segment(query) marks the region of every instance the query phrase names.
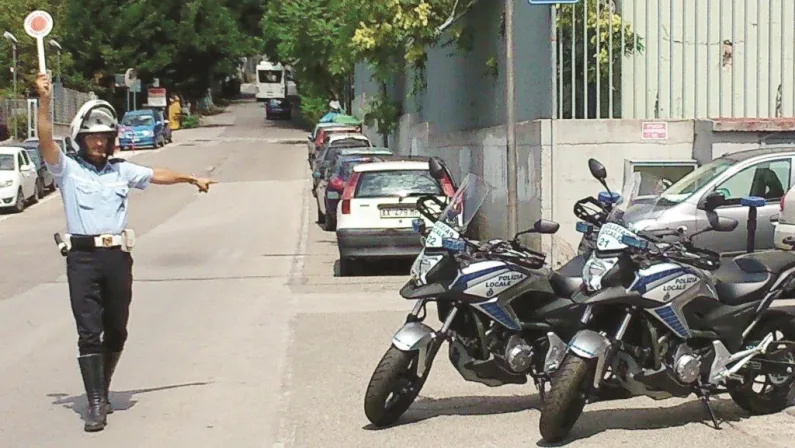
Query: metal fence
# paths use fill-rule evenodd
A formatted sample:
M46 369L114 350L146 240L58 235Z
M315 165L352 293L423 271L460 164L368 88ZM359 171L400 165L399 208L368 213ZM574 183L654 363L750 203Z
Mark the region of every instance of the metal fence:
M53 123L59 124L68 125L83 104L91 99L91 94L70 89L64 88L62 84L54 83L52 93Z
M22 139L35 135L35 115L38 103L36 99L18 98L0 98L0 125L6 125L9 131L10 137L17 139ZM62 84L54 83L52 92L51 111L51 120L55 125L68 126L82 105L91 98L91 94L65 88Z
M710 118L727 117L766 118L795 116L795 67L792 62L795 46L795 0L580 0L578 4L552 6L555 25L557 118Z

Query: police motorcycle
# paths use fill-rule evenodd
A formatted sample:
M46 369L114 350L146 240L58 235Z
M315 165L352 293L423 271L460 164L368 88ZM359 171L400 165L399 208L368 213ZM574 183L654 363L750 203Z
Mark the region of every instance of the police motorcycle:
M793 383L795 336L795 318L788 313L770 308L770 304L795 284L795 255L787 251L772 251L746 254L721 264L718 253L692 245L692 237L707 231L727 232L736 229L737 221L717 216L714 210L725 201L721 193L713 192L698 207L707 214L710 226L689 234L686 228L656 230L649 221L638 220L638 226L623 221L623 213L632 207L644 207L653 213L656 204L635 195L613 211L598 233L597 246L583 269L584 290L572 299L586 307L581 319L585 327L572 338L543 406L539 426L545 442L557 443L567 436L587 402L594 402L600 390L620 389L623 397L646 396L659 400L674 397L698 396L717 429L719 425L710 404L710 396L728 393L738 406L753 414L777 413L787 406ZM593 175L603 183L606 176L604 167L593 159L589 163Z
M448 358L464 380L496 387L508 384L525 384L530 375L542 397L550 375L561 360L568 339L577 331L582 310L568 298L581 286L581 278L566 278L545 267L545 255L523 246L517 238L524 233L553 234L560 228L558 223L540 219L529 229L519 233L511 240L473 241L462 236L489 193L489 187L482 178L469 174L439 214L439 203L433 208L434 197L418 197L417 208L433 225L425 230L421 220L415 221L415 229L424 235L424 248L411 267L411 278L400 290L401 296L416 303L404 324L394 335L391 345L375 368L366 390L364 408L368 420L377 427L394 423L411 405L424 385L436 354L445 341L449 342ZM424 323L428 302L435 302L441 327L438 331Z

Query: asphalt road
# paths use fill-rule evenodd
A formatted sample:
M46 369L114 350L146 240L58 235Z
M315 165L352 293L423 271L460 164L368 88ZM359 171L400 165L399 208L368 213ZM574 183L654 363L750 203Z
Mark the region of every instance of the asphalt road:
M128 344L113 383L111 399L117 409L104 432L84 434L80 414L86 407L76 361L76 335L68 301L63 262L52 241L52 233L64 230L58 193L20 215L0 215L0 447L128 446L211 447L449 447L453 446L504 447L536 446L538 440L538 398L532 386L513 386L494 389L462 381L442 352L420 397L399 425L381 431L369 428L361 406L368 378L410 306L396 294L406 278L405 272L350 278L334 277L336 251L334 235L317 227L304 145L279 142L305 139L305 132L283 123L265 123L261 106L248 102L213 120L222 126L181 131L166 149L125 154L135 162L212 176L221 182L201 196L191 186L155 186L132 195L130 224L136 231L134 296ZM790 413L750 418L727 399L714 400L719 417L725 420L721 431L709 428L703 408L695 399L661 401L642 398L588 406L573 432L570 447L623 446L791 447L795 429Z

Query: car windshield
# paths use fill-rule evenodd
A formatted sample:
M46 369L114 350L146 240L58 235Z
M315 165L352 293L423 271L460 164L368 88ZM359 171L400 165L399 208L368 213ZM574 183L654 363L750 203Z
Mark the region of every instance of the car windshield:
M30 159L31 159L35 166L37 166L37 167L41 165L39 157L39 153L37 149L35 149L27 148L26 150Z
M681 203L686 200L702 187L736 163L733 159L719 158L694 170L672 185L663 192L660 196L660 205L669 205Z
M330 146L337 148L349 148L370 147L369 143L365 140L360 139L346 138L347 139L342 139L331 142Z
M282 71L278 70L259 70L258 74L259 82L262 83L280 83L282 79Z
M0 154L0 170L5 171L13 171L15 166L14 159L14 155L10 154Z
M350 176L355 166L361 163L371 162L373 158L358 158L354 159L343 159L339 165L335 174L343 180L347 180Z
M444 194L439 183L431 176L428 170L391 170L387 171L362 171L354 197L359 198L392 197L399 197L418 196L430 194L440 196Z
M128 126L148 126L153 124L153 118L149 115L129 115L124 117L121 124Z

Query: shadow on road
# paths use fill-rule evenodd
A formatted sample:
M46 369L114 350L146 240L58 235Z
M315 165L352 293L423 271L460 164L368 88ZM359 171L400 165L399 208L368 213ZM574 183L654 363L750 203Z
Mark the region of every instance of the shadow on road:
M499 396L491 397L475 396L453 397L439 399L424 397L419 397L400 420L392 425L384 427L376 427L370 423L362 429L371 430L378 430L410 424L441 416L463 416L494 415L519 412L540 407L539 395L532 396Z
M608 409L584 412L571 431L569 438L558 444L549 444L538 440L537 445L542 447L563 446L576 440L585 439L609 430L649 430L683 426L688 424L697 422L707 427L707 430L715 430L706 410L698 400L693 400L673 407ZM737 422L744 418L749 418L749 414L741 409L728 399L719 400L712 398L711 403L721 428L725 422Z
M125 411L133 407L138 402L132 398L140 394L155 392L185 387L201 386L210 384L214 382L196 382L182 384L151 388L126 391L110 392L110 401L114 411ZM78 414L79 414L83 420L88 407L86 394L75 396L69 396L63 393L51 393L46 396L56 399L51 404L57 404Z

